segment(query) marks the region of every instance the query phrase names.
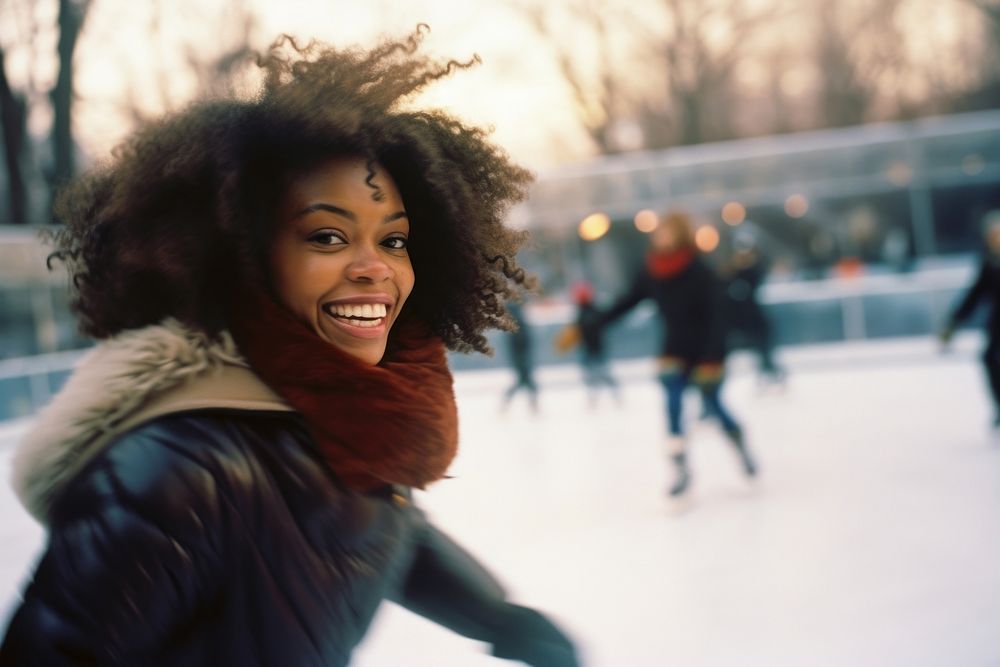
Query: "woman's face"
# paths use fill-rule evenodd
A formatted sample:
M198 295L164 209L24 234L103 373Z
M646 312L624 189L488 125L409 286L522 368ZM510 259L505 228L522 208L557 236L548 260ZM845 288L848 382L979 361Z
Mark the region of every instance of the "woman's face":
M650 237L651 246L655 252L667 252L675 250L678 243L674 229L668 224L661 222L655 229Z
M368 184L369 168L362 158L337 158L292 181L279 209L279 225L270 249L270 268L278 298L293 314L312 328L319 337L365 362L375 365L384 355L388 333L414 286L414 275L407 249L409 222L398 188L389 174L379 165L374 165L375 175Z
M1000 255L1000 223L993 222L987 229L986 235L987 245L990 252L996 255Z

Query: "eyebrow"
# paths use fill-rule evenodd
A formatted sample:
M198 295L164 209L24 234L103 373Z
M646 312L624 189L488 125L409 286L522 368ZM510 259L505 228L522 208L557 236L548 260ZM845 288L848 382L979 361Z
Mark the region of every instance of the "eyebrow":
M324 211L338 215L352 221L357 221L357 216L352 212L332 204L320 202L309 206L296 213L293 217L293 220L313 212ZM401 219L408 217L406 212L402 210L385 216L382 221L382 225Z

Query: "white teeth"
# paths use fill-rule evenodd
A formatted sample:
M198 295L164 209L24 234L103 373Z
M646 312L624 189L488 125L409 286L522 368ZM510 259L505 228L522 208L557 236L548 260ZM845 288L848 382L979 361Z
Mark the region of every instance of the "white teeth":
M329 307L329 311L334 315L339 317L362 318L372 319L373 318L382 318L386 316L387 309L385 304L377 303L375 304L334 304Z

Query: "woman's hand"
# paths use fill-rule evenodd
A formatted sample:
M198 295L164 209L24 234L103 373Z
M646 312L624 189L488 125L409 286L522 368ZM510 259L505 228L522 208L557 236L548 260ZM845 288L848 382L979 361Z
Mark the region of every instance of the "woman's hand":
M582 338L582 333L580 329L577 325L568 325L558 332L554 340L553 344L557 352L564 354L568 352L578 345Z

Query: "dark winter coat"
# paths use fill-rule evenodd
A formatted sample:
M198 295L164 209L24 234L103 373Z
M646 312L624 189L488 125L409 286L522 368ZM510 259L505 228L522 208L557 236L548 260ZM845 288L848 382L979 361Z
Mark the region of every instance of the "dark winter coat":
M645 299L654 300L665 326L660 356L676 358L691 366L701 363L720 363L725 355L725 331L721 285L714 271L699 257L695 256L687 266L669 277L655 277L646 266L635 276L627 292L605 312L602 324L606 325L618 319Z
M318 454L304 422L243 367L233 363L235 351L206 348L172 324L92 352L45 414L15 460L15 484L28 508L48 526L49 543L0 648L0 664L56 666L74 664L159 665L346 665L383 598L390 598L465 635L493 644L495 654L539 664L575 665L571 647L558 630L536 612L507 603L499 584L472 558L431 525L410 499L409 489L389 487L367 494L349 491L338 482ZM176 387L176 377L193 378Z
M761 261L750 265L736 269L728 276L724 286L727 329L753 333L759 331L767 326L764 312L757 298L757 293L766 276L767 270Z
M580 331L585 357L603 359L604 355L604 337L600 327L603 315L599 309L590 303L583 303L578 305L578 309L575 322Z
M522 306L516 302L507 303L507 309L517 326L516 330L506 334L507 346L511 364L517 372L521 382L528 384L533 384L532 376L534 363L533 354L533 345L531 327L528 323Z
M978 305L985 300L989 303L991 309L988 321L988 327L991 338L1000 338L1000 293L1000 258L988 256L983 260L976 280L968 290L954 312L951 319L953 325L957 325L970 317Z

